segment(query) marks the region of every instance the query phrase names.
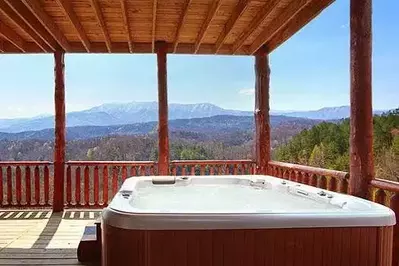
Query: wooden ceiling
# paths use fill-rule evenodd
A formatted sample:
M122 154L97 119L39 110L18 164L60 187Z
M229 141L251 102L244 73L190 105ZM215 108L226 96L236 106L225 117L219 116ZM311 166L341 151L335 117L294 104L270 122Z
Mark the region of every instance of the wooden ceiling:
M154 53L157 40L168 43L168 52L184 54L203 54L252 55L264 44L270 53L298 31L335 0L0 0L0 53L51 53L56 50L63 50L69 53Z

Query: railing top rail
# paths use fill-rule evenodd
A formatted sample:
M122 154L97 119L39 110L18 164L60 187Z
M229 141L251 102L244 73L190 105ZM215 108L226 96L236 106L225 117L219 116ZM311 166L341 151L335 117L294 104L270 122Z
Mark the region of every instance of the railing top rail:
M80 166L104 166L108 165L115 166L152 166L157 164L157 162L153 161L70 161L66 162L67 165Z
M178 166L185 165L214 165L237 164L245 164L254 163L254 161L245 159L241 160L177 160L171 161L171 164L174 165Z
M319 175L328 176L343 179L348 179L349 177L349 173L341 171L326 169L308 166L295 164L288 163L275 161L269 161L269 165L275 166L278 167L285 168L297 171L309 173Z
M380 179L372 179L370 183L373 187L381 189L390 191L391 192L399 193L399 183L393 181Z
M0 161L0 166L37 166L48 165L52 165L53 163L49 161Z

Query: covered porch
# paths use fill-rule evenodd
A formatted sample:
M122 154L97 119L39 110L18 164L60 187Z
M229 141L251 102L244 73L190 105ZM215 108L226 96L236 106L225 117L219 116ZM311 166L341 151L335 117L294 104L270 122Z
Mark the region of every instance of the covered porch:
M44 227L55 219L60 221L55 227L62 231L61 225L77 227L69 237L54 238L43 247L49 248L53 239L61 245L76 242L75 236L81 234L85 224L92 220L90 214L106 206L126 177L146 175L214 175L267 174L337 192L345 193L372 200L390 207L399 215L399 184L374 178L373 155L372 81L372 21L371 0L350 0L350 61L351 81L350 88L351 102L350 173L271 161L270 148L269 95L270 77L269 54L298 31L331 4L334 0L263 1L231 0L219 1L196 0L100 1L93 0L55 1L27 0L0 0L0 53L8 54L52 53L54 57L55 149L54 161L22 161L0 162L0 206L5 219L0 221L0 227L8 228L11 224L8 219L22 213L15 221L28 215L27 209L45 209L49 215L46 221L32 220L28 216L19 229L9 238L14 240L0 239L5 247L0 252L0 264L21 264L25 259L7 253L7 249L30 235L29 227ZM158 161L66 161L65 153L66 139L65 90L64 56L68 53L154 53L157 57L159 123L158 128ZM167 61L168 54L203 54L255 56L255 135L254 140L255 160L170 161L169 155ZM78 219L76 223L65 218L65 214L71 214L70 209L83 209L89 213L88 219ZM399 227L396 226L394 233L393 265L399 265ZM34 254L48 251L35 251L35 242L26 245L28 258L41 262ZM67 257L73 266L75 261L69 251L50 258ZM40 230L35 232L35 237L41 238Z

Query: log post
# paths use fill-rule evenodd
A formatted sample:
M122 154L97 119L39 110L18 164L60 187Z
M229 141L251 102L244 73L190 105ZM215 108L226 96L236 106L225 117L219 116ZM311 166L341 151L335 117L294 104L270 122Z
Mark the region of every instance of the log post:
M54 54L55 66L54 70L55 76L55 91L54 95L55 103L55 131L54 154L54 182L53 205L53 211L58 212L62 211L64 206L64 177L65 155L65 126L66 128L65 119L65 92L64 59L64 52L56 51Z
M349 189L350 194L368 199L368 187L369 183L374 177L373 142L373 127L372 104L372 0L351 0L350 5L350 74L351 78L350 93L350 171Z
M158 144L159 148L158 153L158 175L169 175L169 149L168 126L168 110L167 87L167 44L164 42L156 42L157 55L158 93L158 117L159 121L158 126Z
M270 134L269 105L269 93L270 73L268 53L265 47L261 47L255 55L255 73L256 77L255 86L255 143L256 173L259 174L267 174L268 163L270 160Z

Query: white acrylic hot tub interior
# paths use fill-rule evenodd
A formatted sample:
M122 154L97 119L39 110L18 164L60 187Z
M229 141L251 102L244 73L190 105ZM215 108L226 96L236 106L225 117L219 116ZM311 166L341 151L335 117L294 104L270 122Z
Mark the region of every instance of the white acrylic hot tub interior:
M174 229L247 228L267 228L343 226L386 226L395 224L395 215L389 208L369 201L347 195L331 192L317 188L269 176L262 176L251 175L247 176L200 176L176 177L174 184L153 184L153 179L158 177L134 177L126 179L121 188L103 214L104 221L115 226L133 229ZM175 177L164 177L170 179Z
M313 199L299 194L295 192L291 193L283 192L282 189L274 189L269 185L252 186L243 182L236 184L229 183L230 179L225 179L226 183L216 185L210 182L188 182L186 184L174 185L153 185L149 182L141 185L137 190L130 204L138 210L149 211L159 210L176 213L178 212L185 213L193 212L204 213L231 213L272 212L274 211L285 212L324 211L336 209L340 209L341 206L329 204L329 200L322 197ZM207 181L206 179L200 181Z

